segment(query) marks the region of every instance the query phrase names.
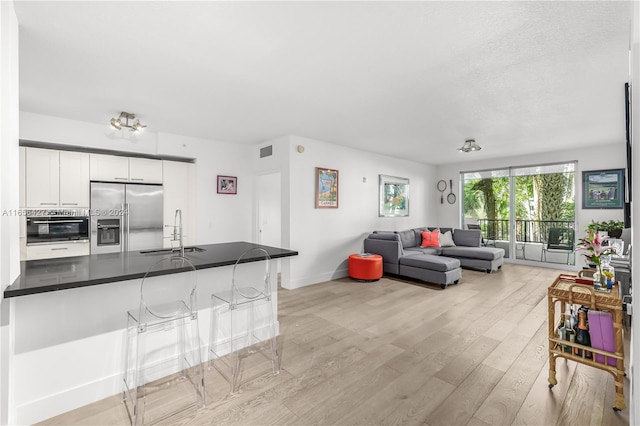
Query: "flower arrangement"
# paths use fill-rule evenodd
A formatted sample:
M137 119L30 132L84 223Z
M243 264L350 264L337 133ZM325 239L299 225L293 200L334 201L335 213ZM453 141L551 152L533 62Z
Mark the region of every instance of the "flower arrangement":
M579 239L575 249L578 251L586 251L584 255L587 261L596 265L600 277L604 278L605 281L613 279L612 273L608 270L603 271L602 266L602 258L616 253L616 248L612 246L603 246L603 242L609 238L608 236L604 237L599 234L595 231L590 229L584 238Z
M603 242L609 238L608 236L603 237L594 230L588 230L586 236L578 240L578 244L576 246L576 250L580 251L581 250L586 252L584 255L587 260L599 266L601 265L601 258L604 256L609 256L616 253L616 248L612 246L603 246Z

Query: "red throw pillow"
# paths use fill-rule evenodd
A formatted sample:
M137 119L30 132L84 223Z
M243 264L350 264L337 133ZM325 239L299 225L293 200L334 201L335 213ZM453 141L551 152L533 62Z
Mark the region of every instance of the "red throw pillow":
M438 230L434 230L436 231L428 232L423 231L421 232L422 238L422 243L420 246L421 248L430 247L440 247L439 238L440 231Z

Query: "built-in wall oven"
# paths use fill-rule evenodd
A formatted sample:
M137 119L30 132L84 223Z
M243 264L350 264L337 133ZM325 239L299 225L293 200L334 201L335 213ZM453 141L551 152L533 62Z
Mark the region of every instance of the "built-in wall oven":
M74 210L38 210L32 212L32 215L26 217L26 245L72 242L89 242L89 216L79 214L79 212Z

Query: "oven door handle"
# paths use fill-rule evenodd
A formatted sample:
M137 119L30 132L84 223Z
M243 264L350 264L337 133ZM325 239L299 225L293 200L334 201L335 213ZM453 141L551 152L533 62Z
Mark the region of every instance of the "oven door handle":
M85 221L83 220L61 220L59 221L34 221L31 223L36 224L53 224L72 223L81 223Z

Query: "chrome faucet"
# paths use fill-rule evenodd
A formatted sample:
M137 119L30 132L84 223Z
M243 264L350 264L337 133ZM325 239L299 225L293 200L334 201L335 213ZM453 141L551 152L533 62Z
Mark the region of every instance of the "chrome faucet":
M184 257L185 250L184 249L183 239L182 216L182 212L179 207L175 212L174 218L173 235L173 241L179 241L179 247L173 251L179 250L180 256Z

